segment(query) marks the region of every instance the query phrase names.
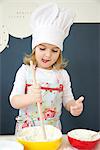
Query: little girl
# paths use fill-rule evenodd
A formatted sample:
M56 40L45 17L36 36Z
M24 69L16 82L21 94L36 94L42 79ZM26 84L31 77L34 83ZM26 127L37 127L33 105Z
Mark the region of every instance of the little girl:
M61 129L60 117L61 113L62 103L67 110L74 116L78 116L82 113L83 109L83 104L82 102L84 98L81 96L79 99L75 100L71 89L71 84L69 75L64 68L65 64L64 64L62 59L63 43L64 39L68 36L70 28L73 22L74 14L69 10L63 9L59 9L56 4L49 4L41 7L34 11L31 18L31 25L33 34L32 43L32 54L25 56L24 60L24 64L20 67L16 75L13 89L10 96L10 102L13 108L19 109L19 116L15 119L17 120L16 129L17 132L23 128L30 126L35 126L40 125L40 120L37 107L37 102L41 102L44 123L53 125ZM35 72L35 77L38 84L34 85L32 71L30 65L30 61L33 61Z

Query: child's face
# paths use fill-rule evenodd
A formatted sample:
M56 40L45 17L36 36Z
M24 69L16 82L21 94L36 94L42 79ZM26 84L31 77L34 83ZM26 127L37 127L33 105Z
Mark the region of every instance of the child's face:
M56 62L59 56L61 50L57 47L54 45L49 44L45 43L43 43L39 45L35 48L35 56L38 66L38 67L46 69L52 69L52 65Z

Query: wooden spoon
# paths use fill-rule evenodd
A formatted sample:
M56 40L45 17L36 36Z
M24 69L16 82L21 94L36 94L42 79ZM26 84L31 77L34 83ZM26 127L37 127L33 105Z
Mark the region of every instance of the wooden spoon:
M38 102L37 103L38 111L40 119L40 122L43 134L44 139L47 140L47 138L44 124L43 118L42 115L43 117L42 112L41 104ZM33 79L33 84L36 85L37 83L36 82L35 73L35 69L32 61L30 61L30 66L32 71ZM38 134L38 133L37 132L37 134Z

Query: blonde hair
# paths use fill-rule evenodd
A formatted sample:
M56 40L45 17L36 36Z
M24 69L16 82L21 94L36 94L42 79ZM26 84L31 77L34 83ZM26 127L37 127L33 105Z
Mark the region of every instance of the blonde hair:
M59 56L57 60L52 66L52 68L58 70L63 69L67 66L68 62L68 60L63 59L61 50ZM37 65L37 62L35 58L35 48L33 49L31 54L26 54L23 60L24 64L29 65L30 65L30 60L32 60L34 65L38 66Z

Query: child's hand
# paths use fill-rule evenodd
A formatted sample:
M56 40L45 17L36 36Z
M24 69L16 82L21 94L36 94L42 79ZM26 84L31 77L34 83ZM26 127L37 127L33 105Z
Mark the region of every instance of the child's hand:
M42 100L41 96L40 85L38 84L37 84L30 86L28 89L28 94L32 95L33 97L33 103L36 102L34 103L40 102L41 104Z
M82 113L83 109L83 103L84 97L82 96L74 102L70 107L70 113L74 116L78 116Z

